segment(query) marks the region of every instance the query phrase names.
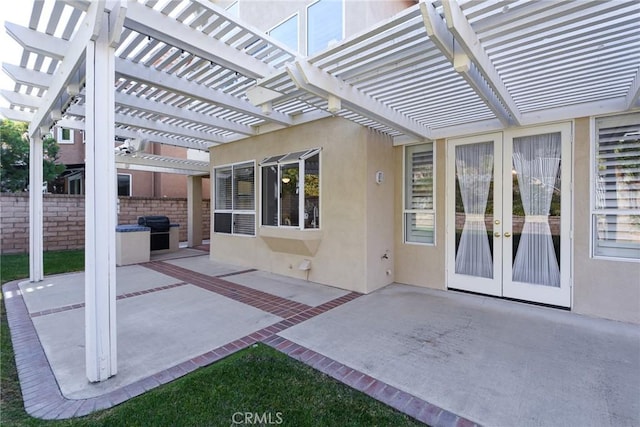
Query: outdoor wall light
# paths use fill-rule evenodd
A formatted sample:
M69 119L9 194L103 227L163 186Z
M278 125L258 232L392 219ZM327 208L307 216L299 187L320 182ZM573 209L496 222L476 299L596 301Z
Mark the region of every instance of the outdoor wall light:
M282 181L284 184L288 184L289 183L291 179L288 177L284 177L283 176Z

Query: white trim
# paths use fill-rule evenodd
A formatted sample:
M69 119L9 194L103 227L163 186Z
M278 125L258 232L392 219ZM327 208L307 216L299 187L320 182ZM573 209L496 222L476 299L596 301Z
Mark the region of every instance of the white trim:
M56 142L59 144L71 145L75 143L75 139L74 130L69 128L57 127L56 135L57 133ZM65 139L63 136L64 130L68 130L69 132L69 139Z
M589 212L588 216L589 226L589 255L591 259L621 262L640 263L640 258L627 258L616 256L599 255L595 253L595 229L594 216L611 214L615 215L624 214L628 214L633 215L637 214L637 210L621 209L614 210L598 209L595 206L595 181L597 173L596 170L597 166L596 162L597 158L596 146L598 141L598 121L604 121L608 127L613 127L618 125L633 124L637 122L632 118L640 114L636 111L628 111L620 113L615 113L590 117L589 122L589 141L590 145L589 168Z
M319 177L322 177L322 157L320 154L323 148L313 148L299 151L300 155L296 158L293 158L283 161L279 160L297 152L292 152L280 155L270 156L258 163L260 170L260 182L259 186L260 190L259 203L259 227L278 229L294 229L302 231L320 230L322 227L310 228L306 228L304 221L304 203L305 199L304 174L305 170L304 165L307 160L317 154L319 157L319 166L318 171ZM280 224L281 218L281 178L281 167L284 165L298 164L298 226L289 226ZM277 180L278 184L277 209L277 225L266 224L262 224L263 204L263 193L262 171L264 167L271 167L276 166L278 175ZM318 198L320 202L322 195L322 179L320 178L318 183L318 188L319 194ZM323 203L319 203L320 204L318 215L322 218ZM265 160L274 158L279 156L279 159L265 162Z
M211 216L210 220L211 224L211 233L229 236L257 237L257 218L258 210L255 205L258 203L257 190L257 170L256 159L253 160L242 161L218 165L212 165L212 172L210 182L211 200L210 204ZM234 186L233 175L234 167L238 165L246 165L251 164L254 171L254 181L253 186L254 206L254 210L243 210L233 209ZM216 206L217 199L216 194L217 181L216 176L216 169L230 168L231 174L231 189L232 209L217 209ZM252 235L239 233L235 233L233 227L233 215L237 214L242 215L254 215L254 232ZM215 231L215 213L230 214L232 220L230 233L220 232Z
M129 194L127 195L123 195L117 194L118 197L131 197L133 196L132 185L133 178L132 174L126 173L120 173L118 172L117 174L118 180L120 176L128 176L129 178L129 191L128 189ZM118 194L119 186L119 182L117 182L117 186L116 191Z
M455 260L455 254L452 245L455 241L455 192L455 164L451 151L457 143L491 141L499 141L497 147L502 151L494 153L495 165L494 179L504 181L511 178L511 169L503 167L509 162L508 156L510 151L503 147L515 138L522 136L558 132L562 134L562 157L563 161L561 169L562 176L563 202L567 199L567 203L561 203L561 250L560 269L562 281L561 288L541 289L545 286L530 285L536 287L537 295L532 299L526 291L513 293L513 289L505 291L511 278L505 277L503 262L510 262L508 252L498 251L494 242L494 278L492 282L499 280L499 293L496 282L495 295L563 306L573 307L573 249L574 241L571 233L573 229L573 151L573 121L565 121L552 124L505 129L500 132L474 135L462 138L448 139L446 143L447 149L447 161L446 230L446 272L447 288L460 288L488 294L495 294L483 288L482 284L466 286L466 282L457 282L451 286L453 260ZM494 217L502 222L493 231L501 234L511 230L512 217L507 213L501 212L496 215L497 209L507 210L501 206L505 190L494 190ZM484 287L488 286L488 279L479 278L475 281L483 281ZM500 264L495 267L496 260ZM518 282L518 286L524 285Z
M402 221L403 225L402 230L402 244L424 246L437 246L437 222L436 205L437 207L436 184L437 177L436 168L436 144L434 140L433 142L422 142L403 145L402 185ZM432 176L432 188L433 208L428 210L414 210L406 209L406 175L407 171L406 152L406 148L408 147L426 144L432 144L432 158L433 156L432 167L433 171ZM426 213L433 214L434 218L433 231L433 243L427 243L407 241L406 222L406 213Z
M29 248L30 282L37 282L43 280L44 276L43 263L43 196L40 188L43 181L43 169L42 165L43 153L43 141L41 136L37 135L30 137L30 144L29 157L30 161L29 172L30 185L29 192ZM33 183L39 183L34 186Z
M228 13L239 18L240 18L240 0L236 0L232 2L224 9L228 12ZM232 11L229 10L236 5L237 5L238 8L237 15Z

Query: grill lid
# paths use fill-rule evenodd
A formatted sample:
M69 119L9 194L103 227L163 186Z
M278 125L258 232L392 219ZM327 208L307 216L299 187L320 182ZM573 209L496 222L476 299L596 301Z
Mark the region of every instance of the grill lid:
M154 215L152 216L143 216L138 218L138 225L146 226L151 228L151 232L168 232L170 228L170 219L166 216Z

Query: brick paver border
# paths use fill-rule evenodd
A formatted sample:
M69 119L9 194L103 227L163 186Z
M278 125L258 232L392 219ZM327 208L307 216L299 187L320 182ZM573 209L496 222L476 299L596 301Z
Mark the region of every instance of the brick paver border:
M441 408L357 370L280 336L273 335L261 341L265 344L327 375L392 407L397 410L433 427L472 427L480 425Z
M68 399L62 395L38 337L34 326L16 281L4 285L5 303L25 410L33 417L44 419L65 419L87 415L93 412L112 407L221 359L256 343L262 342L300 361L421 421L433 426L454 427L468 427L478 425L438 407L307 348L278 336L279 332L333 309L363 295L353 292L314 307L292 301L215 277L193 272L161 261L142 264L185 282L152 289L156 291L189 283L275 314L286 318L274 324L150 376L98 397L83 399ZM150 293L142 292L122 295L123 298ZM66 309L79 308L76 304Z
M119 300L143 295L182 286L187 285L186 281L185 282L177 283L159 287L147 289L119 295L116 296L116 300ZM78 303L75 304L59 307L54 308L31 313L30 315L32 318L75 309L84 308L86 303Z

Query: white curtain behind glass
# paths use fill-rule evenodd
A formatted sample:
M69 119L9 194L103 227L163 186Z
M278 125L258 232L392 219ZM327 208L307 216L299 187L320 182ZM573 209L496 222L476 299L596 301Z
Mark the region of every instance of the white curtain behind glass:
M560 274L549 223L550 208L560 164L561 150L561 139L559 133L555 133L518 138L514 139L513 154L513 164L517 175L520 192L525 215L525 222L513 266L513 280L520 282L560 287Z
M464 207L465 219L462 233L456 255L455 266L456 273L489 278L493 277L493 264L489 240L485 223L485 214L493 173L494 155L492 142L476 144L470 144L456 147L456 174Z

